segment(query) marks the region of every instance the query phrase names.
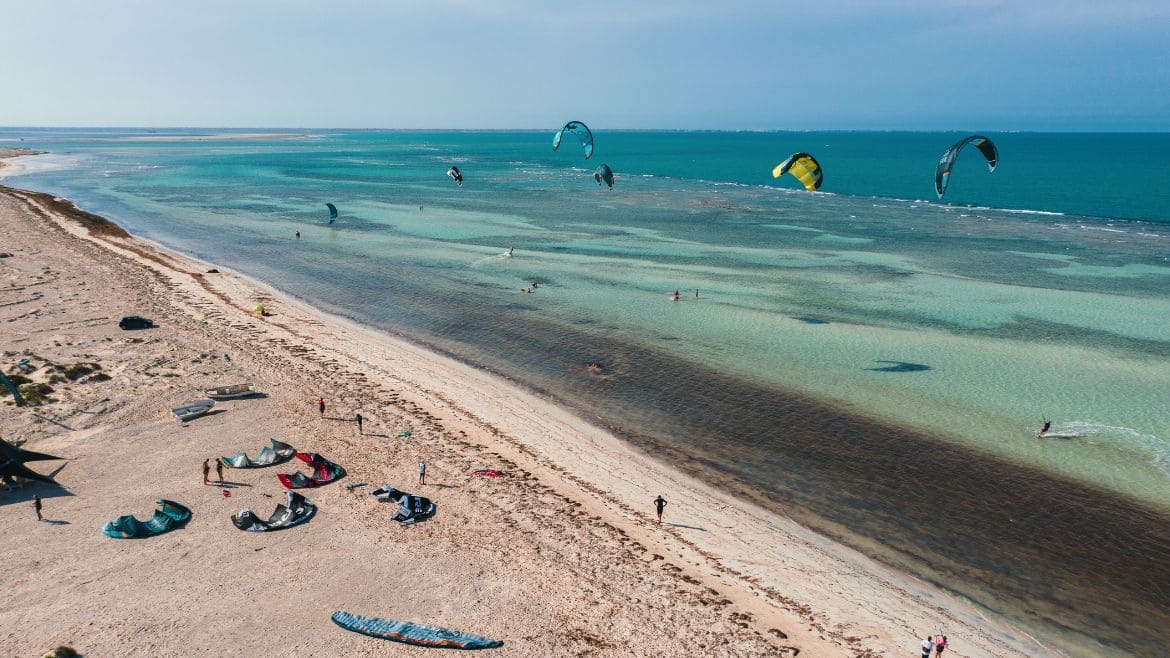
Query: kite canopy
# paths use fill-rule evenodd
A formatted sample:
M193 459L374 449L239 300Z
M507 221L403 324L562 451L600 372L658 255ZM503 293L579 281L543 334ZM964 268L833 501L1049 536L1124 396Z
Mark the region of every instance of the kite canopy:
M556 151L560 146L563 134L568 132L576 136L580 141L583 148L586 160L593 156L594 146L594 141L593 136L589 128L583 123L579 121L570 121L561 128L555 133L553 141L553 150Z
M313 467L313 476L306 476L299 472L289 475L281 473L277 476L282 485L288 489L315 488L334 482L346 474L344 468L327 460L316 453L309 453L295 452L295 456L302 461Z
M998 155L997 148L991 140L985 137L977 135L971 135L957 142L942 154L936 167L935 178L935 189L939 200L943 197L949 183L949 177L953 164L959 153L967 144L974 142L976 147L983 155L988 163L989 173L995 171L998 161Z
M611 190L614 186L614 175L610 167L606 164L602 164L594 171L594 179L600 184L603 182L607 184Z
M286 504L278 504L274 512L267 521L260 520L251 509L247 508L242 509L231 517L233 524L240 530L256 532L262 532L285 529L306 522L315 515L317 508L311 501L300 494L289 490L286 494Z
M15 405L19 407L27 404L20 394L18 387L14 384L0 371L0 381L10 392L14 399Z
M108 522L103 526L102 531L107 536L120 539L135 538L142 538L159 535L186 524L192 516L191 511L183 505L176 502L165 500L158 500L159 509L157 509L151 519L145 522L141 522L131 515L120 516L116 520Z
M330 225L338 217L338 213L337 209L335 205L331 203L326 203L330 216Z
M461 172L457 166L453 166L448 170L447 175L451 177L461 188L463 180L463 177Z
M24 466L24 462L33 461L63 459L52 455L25 450L0 439L0 477L18 477L55 484L52 478L40 474Z
M370 493L380 502L393 502L399 505L397 512L391 519L403 525L407 525L430 518L436 512L436 505L427 498L402 492L388 484Z
M246 469L270 466L290 460L295 455L295 449L290 445L270 438L271 446L264 446L255 460L249 459L246 453L242 451L233 457L222 457L221 461L230 468Z
M819 163L809 153L799 152L794 154L774 168L772 172L773 178L778 178L787 173L795 177L811 192L818 190L823 181L823 174Z

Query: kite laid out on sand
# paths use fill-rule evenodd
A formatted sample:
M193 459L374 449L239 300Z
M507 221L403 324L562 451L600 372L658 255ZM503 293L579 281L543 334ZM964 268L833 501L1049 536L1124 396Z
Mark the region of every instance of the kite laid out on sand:
M388 620L351 614L344 611L335 611L332 616L334 623L347 630L372 637L400 642L417 646L468 650L497 648L503 646L503 642L475 634L419 624L407 621Z
M371 493L379 502L390 502L397 503L399 507L392 519L402 525L409 525L419 521L425 520L433 516L436 510L436 505L427 498L402 492L387 484Z
M230 468L242 469L264 467L282 463L292 459L296 451L293 446L270 438L271 446L264 446L255 460L249 459L246 453L242 451L233 457L222 457L221 461Z
M298 472L291 475L281 473L277 476L283 486L288 489L315 488L331 483L343 477L346 473L342 467L329 461L316 453L295 452L295 456L313 468L313 473L310 477Z
M116 520L108 522L102 527L102 532L109 537L120 539L143 538L159 535L186 524L192 517L191 511L183 505L174 501L158 500L158 508L147 522L141 522L131 515L120 516Z
M969 143L973 143L986 160L989 168L989 173L994 172L998 163L998 152L994 143L988 138L977 135L971 135L957 142L944 152L936 166L935 179L935 189L939 200L943 197L949 183L949 178L953 164L961 150Z
M256 532L264 532L285 529L306 522L316 514L317 507L300 493L290 491L286 493L286 504L278 504L273 513L266 522L262 520L249 508L242 509L231 517L233 524L240 530Z
M63 458L41 453L25 450L0 439L0 476L5 478L16 477L56 484L51 477L42 475L24 466L24 462L30 461L53 460L58 460Z
M779 178L785 174L790 174L802 183L809 192L816 191L823 184L823 173L821 167L814 157L807 153L799 152L794 154L774 168L772 172L773 178Z

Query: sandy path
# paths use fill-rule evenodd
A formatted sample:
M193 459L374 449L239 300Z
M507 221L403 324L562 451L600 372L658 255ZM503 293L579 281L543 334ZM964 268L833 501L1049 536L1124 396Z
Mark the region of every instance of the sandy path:
M111 380L59 386L56 402L31 412L0 406L0 435L71 459L57 477L69 494L46 500L46 515L68 524L37 524L27 501L40 485L0 495L0 533L8 540L0 603L0 647L29 656L63 641L94 655L220 655L226 653L292 655L409 655L420 651L341 632L328 619L333 609L447 625L503 639L505 655L781 655L822 656L913 655L917 632L944 628L954 656L1044 655L1044 650L1025 636L925 584L901 576L789 521L733 499L653 461L550 403L478 370L314 310L240 276L163 251L45 197L0 194L0 249L15 255L0 261L0 314L5 366L27 354L56 363L98 362ZM230 500L198 481L203 458L258 450L271 436L323 454L349 470L346 482L390 483L437 500L437 518L410 528L391 527L389 508L337 484L307 492L322 510L309 525L274 534L239 533L226 517L245 505L265 516L284 494L273 476L295 466L226 473L237 485ZM196 511L187 529L144 541L114 541L97 532L102 522L128 512L145 519L160 496L186 502ZM179 428L164 412L205 386L254 380L268 397L217 404L217 413ZM122 333L115 320L133 312L154 317L161 329ZM650 501L661 492L670 502L663 527L654 525ZM499 481L468 477L473 468L503 468L513 475ZM414 485L418 460L428 461L428 486ZM349 420L358 410L367 418L364 437ZM263 302L272 314L258 319L246 311ZM324 418L312 404L320 394L330 403ZM43 473L60 463L33 464Z

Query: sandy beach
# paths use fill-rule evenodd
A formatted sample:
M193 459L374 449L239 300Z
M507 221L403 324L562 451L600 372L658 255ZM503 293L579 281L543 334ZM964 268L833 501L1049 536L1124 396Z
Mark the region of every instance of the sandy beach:
M333 610L446 626L503 640L502 656L913 656L924 633L947 633L948 656L1050 656L1048 649L986 612L809 531L669 468L547 401L488 373L317 310L215 264L195 261L124 233L118 226L49 196L0 187L0 269L3 368L27 358L35 368L25 376L53 387L42 407L0 406L0 438L66 459L29 464L41 473L53 473L59 487L33 483L0 495L0 525L7 561L0 603L0 655L37 656L62 643L88 655L420 655L426 651L345 632L329 621ZM245 506L266 517L285 494L274 475L294 472L300 461L263 469L225 471L226 486L201 484L201 461L246 450L252 456L272 438L324 455L349 472L343 482L305 491L321 509L311 523L276 533L241 533L228 518ZM126 513L147 519L159 498L183 502L195 513L187 527L155 538L120 542L101 535L101 524ZM211 386L254 381L263 397L217 403L213 413L180 426L168 410ZM375 501L368 491L386 483L436 501L436 517L408 528L391 523L392 507ZM152 317L158 328L123 332L116 323L125 314ZM655 522L652 500L660 494L669 501L662 526ZM71 381L60 374L74 364L88 364L89 373ZM41 495L47 522L36 522L30 500ZM503 478L476 478L471 470L506 470ZM427 484L417 485L418 462L427 462ZM362 434L353 419L358 412L366 419ZM343 483L370 483L347 491Z

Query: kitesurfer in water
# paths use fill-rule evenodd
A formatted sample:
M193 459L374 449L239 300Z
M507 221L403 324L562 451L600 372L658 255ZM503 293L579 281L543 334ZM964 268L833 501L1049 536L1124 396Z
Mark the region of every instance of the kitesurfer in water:
M509 257L512 257L514 248L513 246L510 246L508 251L506 255Z
M1044 436L1051 427L1052 421L1048 420L1044 420L1043 425L1037 433L1037 438Z
M301 237L300 231L298 229L295 234L295 238L299 240Z
M672 301L676 302L680 300L680 293L677 289L671 296Z

